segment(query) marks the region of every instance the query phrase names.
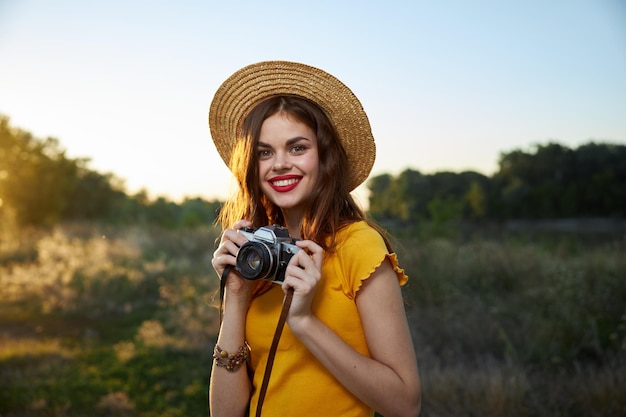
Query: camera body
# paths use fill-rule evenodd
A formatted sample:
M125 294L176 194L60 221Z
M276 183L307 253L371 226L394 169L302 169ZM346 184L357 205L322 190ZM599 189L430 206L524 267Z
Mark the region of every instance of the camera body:
M244 228L237 231L249 240L240 247L236 259L236 269L244 279L255 280L262 279L279 284L283 284L286 267L290 260L300 248L295 245L296 239L290 236L287 229L278 225L274 225L255 228Z

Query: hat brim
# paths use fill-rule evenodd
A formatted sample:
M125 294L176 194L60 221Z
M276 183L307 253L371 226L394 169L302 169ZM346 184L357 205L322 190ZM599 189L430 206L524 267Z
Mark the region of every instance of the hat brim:
M316 103L329 117L347 154L350 171L349 189L353 190L367 179L375 161L376 149L368 118L359 100L350 89L334 76L320 69L303 64L285 61L264 61L244 67L233 74L221 85L215 94L209 110L209 123L211 135L218 152L226 164L230 165L231 154L244 118L257 104L266 99L278 95L291 95L300 96Z

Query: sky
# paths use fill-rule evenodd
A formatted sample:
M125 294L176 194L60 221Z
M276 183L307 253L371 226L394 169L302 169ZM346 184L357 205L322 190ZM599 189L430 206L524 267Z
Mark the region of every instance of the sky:
M269 1L164 1L0 0L0 114L10 118L10 124L42 138L56 137L71 158L90 158L89 168L124 179L129 194L146 188L153 197L225 199L231 187L231 176L212 144L207 121L208 108L215 91L228 76L245 65L264 60L290 60L316 66L338 77L359 97L368 115L377 144L377 159L371 175L396 174L408 168L425 173L472 170L490 175L497 171L499 155L517 149L532 151L534 145L556 142L572 148L591 141L626 144L626 1L622 0L453 0L431 1L367 0ZM356 197L365 202L366 184L357 189Z

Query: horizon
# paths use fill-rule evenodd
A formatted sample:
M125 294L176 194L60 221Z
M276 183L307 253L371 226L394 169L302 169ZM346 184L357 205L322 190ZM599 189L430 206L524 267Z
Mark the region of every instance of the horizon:
M90 158L89 168L99 172L109 172L124 180L129 194L141 189L179 201L185 196L224 200L232 178L212 144L206 118L214 90L234 71L253 62L269 59L298 61L321 68L343 81L360 99L370 120L379 153L370 178L384 173L395 175L408 168L425 173L474 171L490 176L496 171L499 154L554 142L572 148L591 142L626 144L626 5L618 0L531 2L504 5L496 1L430 3L426 2L320 2L312 9L281 1L265 4L244 1L236 4L193 1L177 4L112 1L103 6L65 0L52 5L42 0L16 0L0 3L0 52L4 61L0 71L0 113L8 117L12 126L32 133L37 138L56 137L70 158ZM360 201L366 193L363 185L356 190Z

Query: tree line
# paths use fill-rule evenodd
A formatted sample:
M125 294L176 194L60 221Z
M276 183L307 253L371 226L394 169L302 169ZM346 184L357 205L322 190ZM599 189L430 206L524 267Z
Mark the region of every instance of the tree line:
M440 223L459 220L482 222L515 219L550 219L580 217L626 217L626 145L591 142L572 149L557 143L538 145L527 151L519 149L499 154L498 171L490 177L474 171L425 174L413 169L408 169L395 176L385 174L372 177L367 184L370 192L369 213L375 220L408 224L424 221ZM128 195L121 179L110 173L102 173L89 169L89 158L69 158L56 138L38 139L28 132L11 126L8 117L0 115L0 223L9 221L18 225L50 225L69 220L93 220L123 224L152 224L170 228L189 227L213 223L222 203L218 201L208 201L199 197L186 199L179 204L161 196L150 200L146 191Z
M552 219L597 217L622 218L626 216L626 145L589 142L574 149L553 142L543 145L536 145L529 151L518 149L500 154L497 172L491 176L469 171L459 173L447 172L425 174L409 168L396 176L385 174L369 179L369 213L378 220L411 223L422 221L444 222L454 220L483 221L503 221L513 219Z
M164 197L150 199L146 190L131 195L126 192L123 180L110 173L101 173L89 168L89 158L69 158L56 138L38 139L28 132L11 126L8 117L0 115L0 223L12 223L21 226L47 226L70 220L98 221L122 224L140 224L157 225L170 228L189 227L214 223L221 203L217 201L207 201L199 197L186 199L179 204Z

